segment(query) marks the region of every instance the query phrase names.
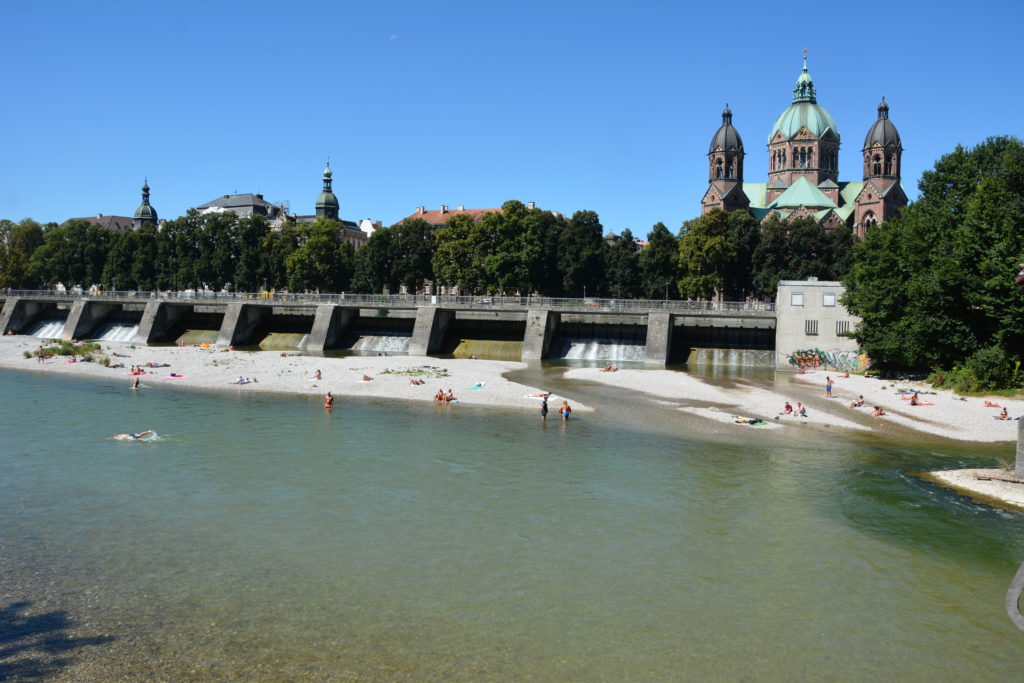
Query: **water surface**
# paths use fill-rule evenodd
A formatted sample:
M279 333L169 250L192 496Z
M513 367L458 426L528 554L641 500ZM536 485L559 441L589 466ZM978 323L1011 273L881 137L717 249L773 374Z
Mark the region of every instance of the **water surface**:
M385 401L339 402L332 415L323 413L318 398L194 392L162 387L132 393L123 382L69 381L4 371L0 380L0 573L4 610L59 609L84 645L68 647L47 673L65 678L272 679L276 678L623 680L712 679L1017 678L1024 667L1024 638L1002 613L1004 592L1024 552L1020 515L989 510L906 475L906 470L992 464L1011 448L930 443L926 447L806 429L798 438L768 438L753 430L731 437L697 429L668 408L631 400L606 387L581 387L579 398L599 410L568 423L541 424L532 401L517 410L441 407ZM156 443L124 443L105 438L115 433L148 428L161 433ZM560 369L533 370L558 391ZM19 634L20 656L45 654ZM5 673L26 675L19 658ZM741 381L773 381L755 373Z

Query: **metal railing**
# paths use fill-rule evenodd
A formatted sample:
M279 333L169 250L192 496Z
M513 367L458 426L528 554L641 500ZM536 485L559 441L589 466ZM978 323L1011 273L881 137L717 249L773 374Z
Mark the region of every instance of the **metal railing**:
M203 303L224 302L285 303L296 305L341 304L373 306L408 307L435 305L474 308L541 308L545 309L607 312L612 311L634 312L647 311L682 312L775 312L775 303L756 300L737 302L728 302L701 300L664 300L591 298L563 298L532 296L465 296L410 294L290 293L273 291L253 292L230 292L201 290L168 291L42 290L7 290L1 293L9 298L38 299L146 301L151 300Z

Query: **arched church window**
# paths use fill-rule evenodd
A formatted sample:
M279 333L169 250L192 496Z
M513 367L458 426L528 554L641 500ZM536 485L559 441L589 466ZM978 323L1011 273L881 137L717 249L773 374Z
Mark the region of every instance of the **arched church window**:
M715 178L719 179L723 178L723 167L722 160L718 159L715 163Z
M781 154L781 167L785 167L787 162L787 158L786 151L782 149Z
M887 154L885 164L885 175L892 175L892 156Z
M873 157L873 175L881 175L881 158L878 154Z
M726 178L734 178L734 166L731 160L726 166Z

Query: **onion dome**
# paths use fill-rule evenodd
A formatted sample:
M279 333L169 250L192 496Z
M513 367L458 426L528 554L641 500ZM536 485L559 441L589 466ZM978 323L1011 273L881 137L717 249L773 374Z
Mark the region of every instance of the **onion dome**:
M156 210L150 205L149 201L150 189L148 185L148 180L144 180L144 184L142 188L142 202L135 212L134 217L136 225L140 227L142 223L149 222L156 225L158 221L158 216Z
M728 151L741 152L743 149L743 144L740 136L738 132L732 125L732 113L727 104L722 113L722 124L713 137L710 146L709 154L718 151Z
M320 217L330 218L336 220L339 212L339 203L331 188L332 182L332 173L328 161L323 173L323 189L317 199L315 206L315 214Z
M876 146L888 147L901 147L901 140L896 128L888 118L889 106L883 97L881 102L878 107L878 118L869 130L864 143L864 150Z
M780 130L786 139L790 139L804 127L819 139L829 130L839 140L840 134L837 126L831 115L816 102L816 91L807 68L805 54L803 69L796 82L791 105L779 116L768 137L769 143Z

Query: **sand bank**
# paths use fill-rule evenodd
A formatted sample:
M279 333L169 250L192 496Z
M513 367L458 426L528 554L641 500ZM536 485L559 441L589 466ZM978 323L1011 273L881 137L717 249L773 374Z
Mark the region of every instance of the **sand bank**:
M73 375L123 381L127 387L131 383L130 366L148 363L166 364L170 367L146 368L147 374L140 377L143 388L160 386L228 390L240 393L269 392L323 396L330 391L339 403L351 397L381 398L431 402L438 389L452 389L460 405L502 406L538 410L539 402L526 396L545 390L510 381L503 376L507 372L524 368L525 364L515 362L403 356L365 356L331 357L296 355L284 356L279 352L240 352L218 348L133 346L127 343L101 342L112 363L124 363L125 368L109 368L96 363L68 363L60 356L42 363L23 357L24 352L39 349L39 339L22 336L0 337L0 366L49 374ZM590 411L589 407L567 397L574 411ZM256 380L246 384L232 384L241 377ZM412 378L425 380L423 385L410 385ZM314 379L316 371L321 370L322 380ZM558 402L550 406L554 418ZM373 377L372 381L362 381L364 376ZM114 357L113 351L128 357Z
M658 369L624 369L607 373L595 368L575 368L565 373L567 378L599 383L645 393L676 404L678 410L721 422L734 423L733 415L762 417L772 426L784 427L810 423L855 430L892 432L894 426L945 438L983 442L1016 441L1018 421L997 421L999 408L984 407L984 398L964 398L947 391L936 392L922 383L898 382L853 376L845 378L823 372L803 374L779 373L772 390L736 381L726 388L714 385L688 374ZM1006 407L1012 417L1024 414L1024 400L1007 400L997 396L992 401ZM787 400L795 407L800 400L807 408L807 418L779 415ZM910 406L897 391L901 390L921 390L921 400L935 405ZM824 388L827 376L833 379L832 399L826 398ZM850 404L860 395L864 396L865 407L850 409ZM887 415L881 417L872 417L873 406L881 406ZM748 425L737 425L739 430Z
M937 391L925 383L867 378L855 374L845 379L822 371L801 375L793 375L793 382L818 389L823 396L826 378L831 377L834 383L833 392L834 400L846 406L859 395L863 395L867 407L880 406L886 411L886 417L877 419L910 429L950 439L984 442L1016 441L1019 422L1015 420L997 420L1001 407L1006 407L1010 417L1016 418L1024 415L1024 400L1001 397L962 397L948 390ZM919 391L921 402L933 404L912 406L908 400L903 400L913 391ZM995 403L998 407L985 406L985 400ZM870 412L868 407L860 411Z

